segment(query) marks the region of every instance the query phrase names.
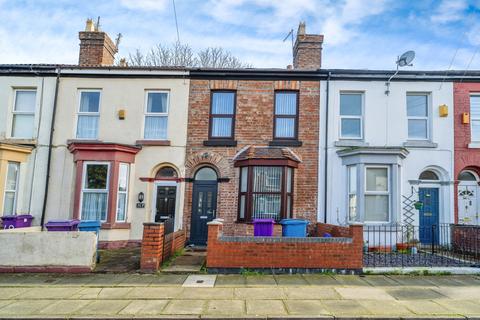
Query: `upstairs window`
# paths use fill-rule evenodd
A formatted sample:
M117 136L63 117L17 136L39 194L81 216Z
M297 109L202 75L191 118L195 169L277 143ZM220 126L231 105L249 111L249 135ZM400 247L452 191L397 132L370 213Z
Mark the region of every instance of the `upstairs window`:
M407 107L408 129L408 140L425 140L429 139L429 125L428 98L428 94L407 94Z
M169 99L169 93L164 91L148 91L146 99L145 125L144 132L144 139L151 140L167 140L168 109Z
M20 167L20 163L16 162L8 162L7 172L7 176L5 184L4 198L3 211L3 215L12 215L16 214L16 209L17 195L19 175Z
M108 193L108 189L109 171L110 167L109 163L93 162L85 163L83 172L82 195L81 220L100 220L105 221L107 217Z
M363 137L362 127L363 127L363 93L340 93L340 139L362 139Z
M235 107L235 92L231 91L213 91L211 98L210 129L210 138L217 139L233 139L234 135Z
M480 95L474 95L470 96L470 109L471 135L471 141L478 142L480 142Z
M77 127L76 138L81 139L97 139L98 137L99 116L100 96L100 91L80 91L80 104L78 114Z
M275 94L275 101L274 124L274 139L298 139L298 92L288 91L276 91Z
M36 100L36 90L15 90L14 100L12 129L11 136L14 138L19 138L30 139L34 138L34 124Z

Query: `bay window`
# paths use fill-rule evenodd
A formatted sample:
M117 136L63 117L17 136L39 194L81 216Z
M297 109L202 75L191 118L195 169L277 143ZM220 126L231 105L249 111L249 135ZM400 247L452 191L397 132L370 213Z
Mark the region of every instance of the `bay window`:
M293 195L293 168L285 166L262 166L246 166L240 168L239 207L238 221L251 221L254 219L272 219L278 221L284 218L288 218L292 216L293 202L292 193Z
M105 221L107 213L108 197L109 163L85 163L83 174L84 174L82 188L82 196L81 219L84 220L98 220Z
M120 163L119 166L118 191L117 189L117 206L116 221L125 221L127 213L128 192L129 174L129 165L125 163Z
M476 94L477 95L471 95L470 98L470 112L471 132L471 141L474 142L480 142L480 95Z
M81 139L97 139L98 137L99 116L100 98L100 91L90 90L81 90L80 93L80 102L77 121L77 125L76 138Z
M363 139L363 93L347 92L341 92L340 95L340 139Z
M7 175L5 185L4 197L3 210L3 215L12 215L16 214L16 208L18 185L20 167L20 163L16 162L8 162L7 171Z
M357 216L357 167L355 166L348 166L348 207L349 221L356 221L358 217Z
M147 91L146 96L145 118L144 131L144 139L151 140L166 140L167 138L168 113L169 95L167 91Z
M275 91L274 130L274 139L298 139L298 92L294 91Z
M389 222L390 204L389 181L389 172L388 167L366 167L365 174L366 174L365 195L365 209L364 222Z
M425 140L429 139L429 121L428 98L428 94L416 94L409 93L407 96L407 108L408 130L408 140Z
M36 100L36 90L30 90L20 89L15 91L14 96L13 117L12 126L11 137L16 138L32 139L35 136L34 131L34 124Z
M234 135L235 109L235 91L213 91L211 98L210 126L209 137L211 139L233 139Z

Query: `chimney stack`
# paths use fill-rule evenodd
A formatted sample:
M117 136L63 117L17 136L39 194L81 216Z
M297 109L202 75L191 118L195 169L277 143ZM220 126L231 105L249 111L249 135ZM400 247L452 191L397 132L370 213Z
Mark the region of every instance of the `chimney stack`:
M305 22L300 22L297 33L297 35L293 50L293 65L295 69L300 69L315 70L321 68L321 59L322 47L324 36L315 34L306 34L306 27Z
M86 24L85 31L79 32L80 45L79 58L79 65L82 66L90 65L101 66L110 66L114 64L115 55L118 51L117 47L111 39L106 33L99 30L98 23L96 26L92 20L93 19L87 19Z

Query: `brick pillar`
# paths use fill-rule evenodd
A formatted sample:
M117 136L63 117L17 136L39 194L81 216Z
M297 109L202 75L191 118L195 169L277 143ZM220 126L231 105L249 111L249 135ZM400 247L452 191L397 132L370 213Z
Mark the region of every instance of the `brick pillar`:
M141 250L141 262L140 266L142 271L149 272L156 272L159 268L163 260L164 227L164 223L144 223L144 227L142 243Z
M363 223L353 222L355 223L351 223L349 227L354 247L354 253L351 258L359 268L362 268L363 264Z
M215 261L219 258L218 255L221 254L216 246L218 237L222 232L223 226L222 222L216 220L207 223L208 227L207 253L206 262L206 266L208 267L215 263Z

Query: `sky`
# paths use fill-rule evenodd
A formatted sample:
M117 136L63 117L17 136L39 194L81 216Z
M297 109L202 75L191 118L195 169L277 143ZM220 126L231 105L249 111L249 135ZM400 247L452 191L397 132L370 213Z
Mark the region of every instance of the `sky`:
M459 69L480 70L480 0L290 0L175 0L180 40L197 50L207 47L223 47L241 60L258 68L285 67L292 63L291 40L282 41L292 28L296 32L299 21L306 21L307 33L324 35L322 68L394 69L397 56L408 50L414 50L416 54L413 67L404 67L405 70ZM106 1L82 0L0 0L0 64L13 63L59 63L74 64L78 62L78 32L85 28L85 19L101 17L101 29L106 32L114 39L118 33L123 34L117 58L126 57L137 49L146 51L157 44L171 44L177 40L173 6L173 0L112 0Z

